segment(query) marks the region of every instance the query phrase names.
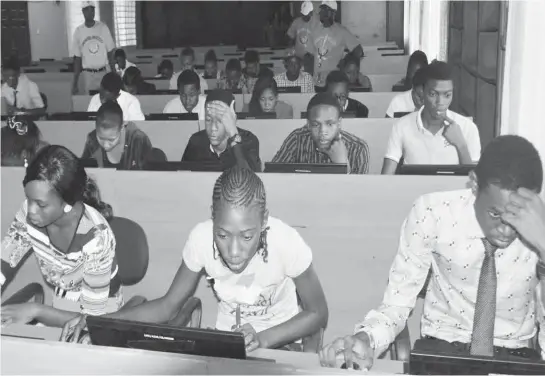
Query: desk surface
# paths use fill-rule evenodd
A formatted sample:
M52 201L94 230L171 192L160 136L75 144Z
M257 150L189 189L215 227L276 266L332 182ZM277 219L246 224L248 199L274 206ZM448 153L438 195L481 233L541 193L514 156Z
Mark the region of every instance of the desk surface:
M274 359L276 363L205 357L131 349L94 346L56 342L60 335L60 329L22 325L11 325L2 329L1 346L1 374L123 374L127 375L144 374L167 374L171 375L188 374L321 374L325 375L336 374L366 374L362 372L321 368L316 354L263 349L259 349L251 353L251 357ZM377 360L372 374L385 374L402 373L404 367L400 362Z

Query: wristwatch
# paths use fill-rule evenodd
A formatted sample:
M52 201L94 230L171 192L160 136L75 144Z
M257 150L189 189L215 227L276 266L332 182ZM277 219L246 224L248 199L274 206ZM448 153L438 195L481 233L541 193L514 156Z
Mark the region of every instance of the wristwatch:
M230 147L234 147L236 145L241 143L242 141L240 134L237 133L229 139L229 143Z

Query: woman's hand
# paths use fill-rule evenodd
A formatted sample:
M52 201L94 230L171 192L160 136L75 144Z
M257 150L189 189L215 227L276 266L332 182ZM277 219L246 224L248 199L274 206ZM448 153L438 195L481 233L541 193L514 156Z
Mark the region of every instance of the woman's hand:
M26 324L32 321L37 317L39 309L39 304L35 303L21 303L23 304L18 304L8 305L0 308L0 312L2 327L12 324Z
M238 328L234 328L235 332L239 332L243 333L247 353L255 350L258 348L262 347L261 344L260 339L258 334L251 324L246 323L242 326Z
M81 332L86 326L86 315L79 315L74 318L66 322L62 330L61 336L59 341L64 342L70 342L77 343L79 339Z

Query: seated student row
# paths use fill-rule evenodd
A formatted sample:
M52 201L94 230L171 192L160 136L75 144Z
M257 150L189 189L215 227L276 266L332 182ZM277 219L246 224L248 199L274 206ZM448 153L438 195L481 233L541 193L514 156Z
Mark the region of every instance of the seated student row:
M517 136L503 136L496 139L485 149L481 160L471 175L472 189L428 194L418 199L403 226L398 256L394 262L384 303L377 314L373 312L356 328L358 335L347 340L339 340L322 352L323 364L338 366L337 353L345 351L347 358L352 351L361 366L370 367L374 355L381 353L403 327L429 269L436 278L431 278L422 332L437 339L424 339L421 346L441 346L449 351L448 342L460 341L473 351L482 328L470 323L479 316L483 299L477 291L479 267L488 246L480 243L482 235L497 248L498 298L496 328L486 342L490 349L492 343L502 347L500 353L533 358L540 357L533 349L522 350L527 340L536 335L536 321L542 320L532 312L544 303L532 293L538 285L537 264L545 255L545 206L538 195L542 185L542 166L538 153L529 142ZM202 268L215 280L215 288L220 300L217 328L245 332L248 351L258 347L280 347L323 328L327 320L327 305L312 267L310 251L293 229L268 215L263 184L249 169L236 167L227 171L217 180L213 194L212 219L196 226L189 237L183 252L183 262L172 286L164 297L110 315L116 317L147 322L164 322L174 315L189 296ZM96 215L96 210L82 204L60 188L58 180L71 179L61 170L67 164L80 172L80 178L86 178L75 156L61 146L44 147L30 165L24 182L27 199L2 248L3 259L11 261L11 268L3 262L2 275L13 275L13 268L38 238L49 243L49 248L33 248L38 257L43 257L55 247L70 242L61 235L72 235L72 231L57 233L40 229L44 227L68 226L69 221L77 222L82 208L90 216ZM5 322L25 322L36 318L50 325L62 325L63 320L74 317L67 325L65 335L77 324L80 330L84 320L73 313L31 304L3 307L2 318ZM96 282L64 293L54 301L63 301L65 295L103 297L87 307L97 309L89 314L108 313L108 301L119 302L118 295L96 294ZM463 307L451 303L450 311L441 318L445 325L437 328L429 323L437 320L436 300L445 305L439 289L444 293L448 289L451 302L465 302ZM440 247L438 261L431 252L432 245L422 245L423 251L415 252L421 241L403 241L419 230ZM265 299L267 310L258 298L271 283L271 277L283 292L270 301ZM105 260L97 245L106 245L111 256L111 242L91 242L83 248L84 253ZM453 238L456 247L472 249L446 261L441 259L451 250ZM101 210L108 208L93 196L81 193L75 197L82 197ZM250 274L255 276L249 290L237 285L239 278L248 279ZM394 325L380 317L398 317L385 310L399 309L399 322ZM233 328L237 305L242 315L242 328ZM295 287L302 300L302 312L287 307L296 307ZM100 271L115 270L115 261L109 259ZM412 270L407 283L401 283L400 272L407 271ZM273 322L269 316L282 311L284 319ZM452 221L472 224L457 227L454 238ZM51 284L67 283L65 278L49 278ZM457 279L441 277L456 268ZM274 272L281 264L285 274ZM512 320L519 329L512 333ZM359 347L352 348L350 342L356 341ZM518 267L516 275L507 271ZM422 212L429 218L422 223ZM39 205L51 206L47 212ZM102 231L109 229L103 220ZM481 234L467 239L467 234ZM446 211L445 200L450 204Z
M450 69L444 62L434 62L414 76L422 78L422 85L415 86L412 90L413 97L423 104L419 110L400 119L394 125L386 151L383 173L394 173L402 156L407 164L470 164L478 160L480 152L480 140L477 127L468 119L448 110L452 97L452 79ZM307 125L291 133L271 161L286 163L349 163L351 173L364 173L368 172L369 154L366 142L342 130L342 121L339 117L339 104L344 98L337 94L337 99L322 92L309 102ZM188 161L221 161L227 168L236 162L230 148L232 139L239 132L245 158L256 171L259 165L259 142L254 135L232 125L237 123L228 111L220 115L230 115L211 126L211 116L205 122L210 130L197 132L189 141L183 160ZM113 112L113 106L109 105L102 111L97 123L98 137L104 140L103 150L107 150L114 162L120 161L120 152L125 160L118 166L125 169L141 169L151 148L151 142L133 123L123 127L120 119L104 121L104 114ZM84 153L85 158L92 157L95 152L101 166L100 147L97 136L92 133L87 139L92 146L92 153ZM234 98L228 92L215 91L202 101L213 99L219 93L219 101L231 106ZM121 130L129 132L128 142L120 143ZM130 141L140 139L133 147ZM320 111L310 111L315 107L321 107ZM340 137L344 142L338 142Z

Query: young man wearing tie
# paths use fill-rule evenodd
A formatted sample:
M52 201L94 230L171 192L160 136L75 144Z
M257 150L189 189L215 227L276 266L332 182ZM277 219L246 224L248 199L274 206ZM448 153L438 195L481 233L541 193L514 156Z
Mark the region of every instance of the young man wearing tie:
M417 199L402 227L398 252L390 271L389 282L381 305L367 314L362 322L356 325L354 335L338 339L320 351L322 365L334 367L346 362L348 367L353 363L368 369L372 366L374 357L384 352L402 330L430 273L421 322L421 337L414 345L414 349L462 355L483 356L512 359L541 359L541 354L529 345L537 335L539 325L543 320L543 298L539 279L545 258L545 204L539 196L543 180L543 167L538 152L530 142L518 136L509 135L497 137L486 147L476 168L470 174L470 189L427 194Z

